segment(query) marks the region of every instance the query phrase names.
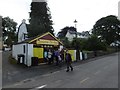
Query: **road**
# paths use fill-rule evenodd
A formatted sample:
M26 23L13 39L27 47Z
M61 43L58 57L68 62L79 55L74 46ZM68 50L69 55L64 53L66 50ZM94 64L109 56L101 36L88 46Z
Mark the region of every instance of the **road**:
M31 88L31 90L37 89L40 88L118 88L118 53L116 53L103 57L105 58L99 58L93 61L78 65L74 66L74 71L66 72L66 69L64 68L60 70L56 71L52 73L48 73L38 76L33 77L11 85L5 86L5 88Z
M2 50L0 50L0 90L2 87Z

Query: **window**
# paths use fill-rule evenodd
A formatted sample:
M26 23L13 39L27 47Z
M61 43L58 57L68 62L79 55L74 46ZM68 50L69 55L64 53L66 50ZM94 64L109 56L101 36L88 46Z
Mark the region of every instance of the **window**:
M23 53L25 53L25 45L23 45Z

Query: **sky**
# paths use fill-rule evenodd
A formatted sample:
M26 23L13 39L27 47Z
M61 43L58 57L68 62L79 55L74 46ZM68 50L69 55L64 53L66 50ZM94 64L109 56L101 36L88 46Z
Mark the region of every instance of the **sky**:
M47 0L48 4L49 9L50 8L52 19L54 25L53 26L54 29L56 34L63 28L67 26L75 26L75 22L74 24L75 19L77 20L76 27L78 32L87 31L91 30L96 21L103 17L105 17L109 15L114 15L118 16L118 4L119 0ZM26 19L26 23L28 23L30 9L30 5L32 1L33 0L1 0L0 5L0 15L4 17L8 16L16 22L18 23L18 27L20 25L23 19Z

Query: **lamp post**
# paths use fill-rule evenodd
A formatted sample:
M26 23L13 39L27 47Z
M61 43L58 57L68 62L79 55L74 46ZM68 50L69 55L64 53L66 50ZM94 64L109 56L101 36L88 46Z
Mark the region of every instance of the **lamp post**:
M76 27L77 22L76 18L74 22L75 24L75 29Z
M76 34L75 32L76 36L75 39L76 37L75 43L76 55L76 61L79 60L79 49L77 43L77 22L76 18L74 22L75 24Z
M76 39L77 37L77 21L75 18L74 24L75 23L76 35Z

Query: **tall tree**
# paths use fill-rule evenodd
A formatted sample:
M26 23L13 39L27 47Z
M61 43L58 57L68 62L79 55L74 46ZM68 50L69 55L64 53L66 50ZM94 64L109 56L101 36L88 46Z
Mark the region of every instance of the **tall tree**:
M28 26L28 35L29 37L33 37L39 34L42 34L46 32L49 32L53 34L54 31L52 26L53 24L52 23L50 11L49 7L47 6L47 2L32 2L31 5L30 20L29 19L30 24Z
M101 40L95 35L91 35L91 37L89 37L85 45L85 48L87 48L87 50L94 51L95 57L97 55L97 51L100 50L106 50L106 45L103 41L102 43Z
M63 42L64 46L64 47L69 48L71 48L71 42L68 40L69 39L65 37L65 38L61 40Z
M59 38L65 38L66 34L67 34L68 30L73 31L77 32L76 31L76 28L71 26L72 27L67 26L65 27L62 29L61 28L61 32L60 30L57 35L58 35Z
M102 38L100 39L104 41L108 44L108 45L115 41L118 41L116 40L120 41L119 38L120 40L120 22L117 18L116 16L110 15L111 16L104 17L98 20L94 26L92 30L92 33Z
M16 30L17 23L12 19L9 18L9 17L6 17L2 18L2 20L3 34L2 32L3 36L3 40L5 44L6 43L8 46L12 45L12 43L17 41L17 37Z

